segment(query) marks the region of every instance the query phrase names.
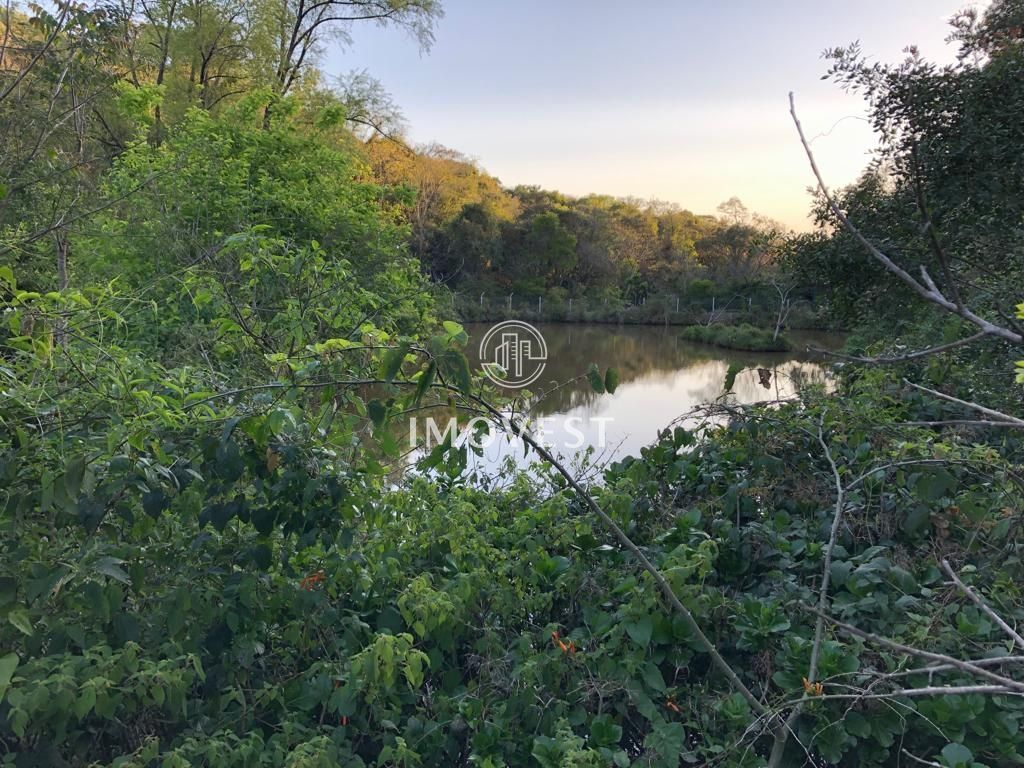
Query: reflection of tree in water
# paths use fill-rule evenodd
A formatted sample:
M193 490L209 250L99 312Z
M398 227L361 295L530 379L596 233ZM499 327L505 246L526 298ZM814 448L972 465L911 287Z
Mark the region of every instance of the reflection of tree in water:
M619 371L620 389L638 380L671 382L678 381L685 389L680 400L705 402L721 395L728 367L736 363L744 368L732 388L739 402L773 399L776 389L789 394L798 382L825 381L824 371L818 364L797 362L808 358L800 353L753 353L721 349L690 343L679 338L679 328L671 327L559 324L538 326L547 343L548 359L543 375L529 389L542 397L533 412L541 416L594 406L601 396L595 393L584 379L565 386L557 386L585 374L590 363L596 363L603 370L613 366ZM469 353L471 366L478 371L481 364L476 346L491 325L473 324L466 326L470 336ZM772 381L768 391L759 386L758 367L772 371Z

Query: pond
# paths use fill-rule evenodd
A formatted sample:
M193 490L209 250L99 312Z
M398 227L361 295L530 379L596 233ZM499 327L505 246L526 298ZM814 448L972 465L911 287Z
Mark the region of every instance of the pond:
M744 404L790 397L801 387L810 383L829 383L830 362L805 351L807 345L834 350L842 346L840 335L815 332L789 332L795 351L782 353L757 353L728 350L682 340L679 327L590 324L536 324L548 348L543 374L527 387L534 396L528 403L533 432L542 432L545 442L557 453L570 460L593 448L592 460L601 463L638 453L641 448L651 443L670 422L698 406L720 399L727 403ZM496 436L483 444L483 455L469 459L473 467L490 470L511 456L521 467L536 459L532 455L525 457L520 443ZM614 394L597 394L583 376L591 363L617 369L620 381ZM480 359L479 344L493 324L466 324L470 340L467 350L474 371L489 361ZM728 395L724 388L730 366L740 367ZM505 393L513 397L518 390L506 389Z

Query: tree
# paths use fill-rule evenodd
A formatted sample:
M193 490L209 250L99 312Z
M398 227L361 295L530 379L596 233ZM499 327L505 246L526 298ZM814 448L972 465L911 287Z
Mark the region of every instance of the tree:
M306 0L267 0L262 8L264 30L274 49L272 87L279 96L287 95L299 82L304 72L312 65L322 42L331 37L343 44L349 43L351 25L358 22L371 21L384 25L394 25L408 30L423 48L428 48L433 40L433 26L442 13L439 0L324 0L317 2Z

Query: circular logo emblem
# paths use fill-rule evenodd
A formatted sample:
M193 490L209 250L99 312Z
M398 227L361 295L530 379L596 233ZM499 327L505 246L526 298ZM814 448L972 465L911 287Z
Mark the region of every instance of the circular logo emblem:
M530 324L520 321L511 320L499 323L491 327L480 342L479 355L485 375L497 385L507 388L522 388L536 380L544 370L547 358L547 345L541 333Z

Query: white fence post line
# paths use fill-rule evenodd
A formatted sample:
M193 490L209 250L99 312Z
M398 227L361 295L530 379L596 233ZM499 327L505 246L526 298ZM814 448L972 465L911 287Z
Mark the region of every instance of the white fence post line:
M679 313L680 300L679 296L675 296L675 312Z

